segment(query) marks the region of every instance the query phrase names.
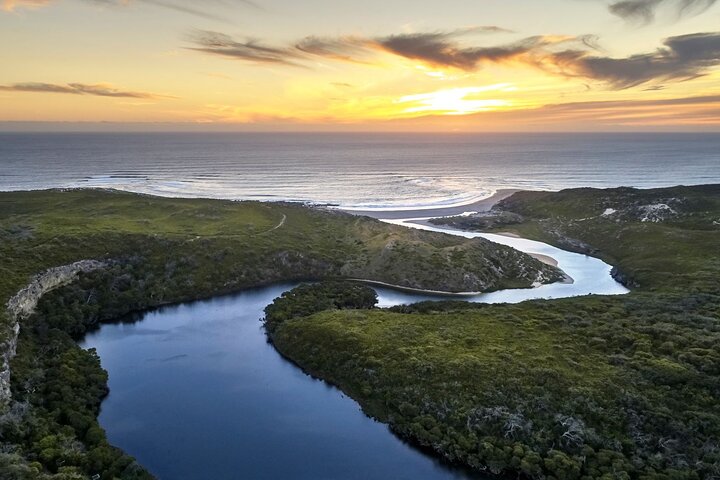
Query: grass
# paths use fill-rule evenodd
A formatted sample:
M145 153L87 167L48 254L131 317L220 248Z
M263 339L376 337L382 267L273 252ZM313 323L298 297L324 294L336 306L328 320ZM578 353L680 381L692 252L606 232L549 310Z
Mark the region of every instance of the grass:
M361 403L366 412L388 423L398 434L448 459L483 472L540 479L699 479L720 477L720 264L720 225L720 186L704 186L649 190L618 189L610 190L579 189L560 192L520 192L497 207L522 218L498 227L568 248L592 252L620 266L620 277L636 288L631 294L617 297L590 296L549 301L530 301L515 305L476 305L459 302L425 303L383 311L332 310L289 320L270 333L276 348L312 374L336 384ZM674 212L654 221L646 221L646 205L669 204ZM611 217L601 215L610 207L618 212Z
M552 194L545 192L520 192L496 206L498 211L508 211L525 217L523 223L501 229L547 241L569 249L595 253L621 269L628 277L629 282L642 289L658 289L678 287L717 290L720 286L720 280L716 274L720 269L720 256L715 254L720 245L720 185L641 190L635 189L574 189ZM664 218L646 218L646 206L667 204L673 211L662 214ZM612 215L601 215L608 209L616 210Z
M12 401L0 407L0 468L4 479L77 479L98 474L103 479L145 479L151 476L125 454L109 445L96 419L102 397L107 393L106 376L94 351L83 351L73 341L102 322L158 305L196 299L284 280L354 277L422 288L451 291L492 290L509 286L529 286L541 273L547 282L559 278L559 272L524 254L480 240L467 240L388 225L374 220L292 204L161 198L114 191L91 190L0 192L0 300L3 304L37 274L49 268L84 259L106 260L108 267L82 275L77 282L44 295L34 315L22 320L17 355L12 362ZM0 344L11 337L11 319L3 308L0 312ZM501 273L494 267L500 264L506 267Z

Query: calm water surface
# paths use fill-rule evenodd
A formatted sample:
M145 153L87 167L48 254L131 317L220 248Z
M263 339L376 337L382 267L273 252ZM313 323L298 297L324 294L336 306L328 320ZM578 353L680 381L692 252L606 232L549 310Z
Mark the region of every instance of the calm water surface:
M564 298L589 294L610 295L620 295L628 293L628 289L616 281L611 275L612 266L597 258L563 250L545 243L526 239L494 234L456 230L421 224L406 220L383 220L389 223L436 232L441 232L471 238L479 237L529 253L541 254L555 259L559 268L573 280L567 284L559 282L542 285L536 288L510 289L472 295L465 295L459 298L467 301L483 303L515 303L535 299ZM379 295L379 306L384 307L412 303L424 300L446 300L448 296L427 295L384 288L377 288ZM414 220L428 220L422 218Z
M280 356L267 341L259 321L267 304L293 285L276 285L228 296L169 307L146 313L137 322L108 324L87 335L81 346L96 348L109 375L110 394L103 404L99 419L111 442L127 451L161 479L249 478L256 479L451 479L468 478L466 473L442 464L399 440L385 426L366 417L353 400L321 381L310 378ZM532 289L510 289L466 298L478 302L517 302L532 298L558 298L589 293L622 294L628 291L609 276L610 266L597 259L564 251L539 242L493 235L488 238L523 250L553 256L576 281L572 284L554 284ZM387 306L441 298L378 288L380 306ZM423 227L471 237L482 234Z
M110 394L103 403L99 419L111 443L127 451L161 479L359 479L468 479L462 472L448 468L399 440L385 426L366 417L355 402L324 382L307 377L300 369L283 359L266 340L259 321L264 307L292 285L277 285L238 294L164 308L144 314L138 322L107 324L87 336L82 344L83 348L96 348L109 375Z

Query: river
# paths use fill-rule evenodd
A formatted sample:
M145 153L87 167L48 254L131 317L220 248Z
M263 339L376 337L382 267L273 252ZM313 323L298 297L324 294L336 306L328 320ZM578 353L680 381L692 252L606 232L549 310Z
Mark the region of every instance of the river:
M263 287L213 299L165 307L144 313L133 322L104 324L80 343L83 348L96 348L109 375L110 395L104 400L99 418L110 442L132 455L160 479L223 479L227 478L270 479L469 479L466 472L445 465L400 440L384 425L364 416L357 403L335 388L304 374L299 368L282 358L267 341L260 322L264 307L294 284ZM480 236L530 252L551 256L575 282L465 296L469 301L494 302L515 302L533 298L557 298L585 294L620 294L628 291L609 276L610 266L597 259L564 251L543 243L509 237L455 231L426 226L421 227L466 236ZM381 307L441 297L377 287Z

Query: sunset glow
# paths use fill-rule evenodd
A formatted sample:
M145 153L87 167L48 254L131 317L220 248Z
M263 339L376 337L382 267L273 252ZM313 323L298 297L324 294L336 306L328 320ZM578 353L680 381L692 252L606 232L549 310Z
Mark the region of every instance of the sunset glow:
M626 12L599 0L512 1L505 6L495 2L453 0L441 10L403 0L388 6L377 0L358 5L344 3L231 0L196 3L185 0L90 0L3 0L0 10L0 58L0 118L5 128L33 129L34 122L86 125L107 122L138 126L150 122L158 128L186 125L241 129L378 130L528 130L720 129L720 17L720 7L711 1L690 9L670 0L654 3L653 10Z
M485 87L471 87L450 89L425 94L407 95L398 99L398 103L411 105L403 111L409 113L431 112L436 114L461 115L485 111L496 110L510 106L509 102L499 99L477 98L477 95L489 91L511 88L504 84L497 86Z

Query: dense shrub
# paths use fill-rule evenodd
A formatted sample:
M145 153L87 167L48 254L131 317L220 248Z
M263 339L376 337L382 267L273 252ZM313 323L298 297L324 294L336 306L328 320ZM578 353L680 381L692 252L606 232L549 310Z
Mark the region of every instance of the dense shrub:
M268 333L272 334L280 324L292 318L305 317L320 311L339 309L369 309L374 308L377 302L377 294L372 288L356 282L327 281L313 284L303 284L284 293L265 308L265 327Z

